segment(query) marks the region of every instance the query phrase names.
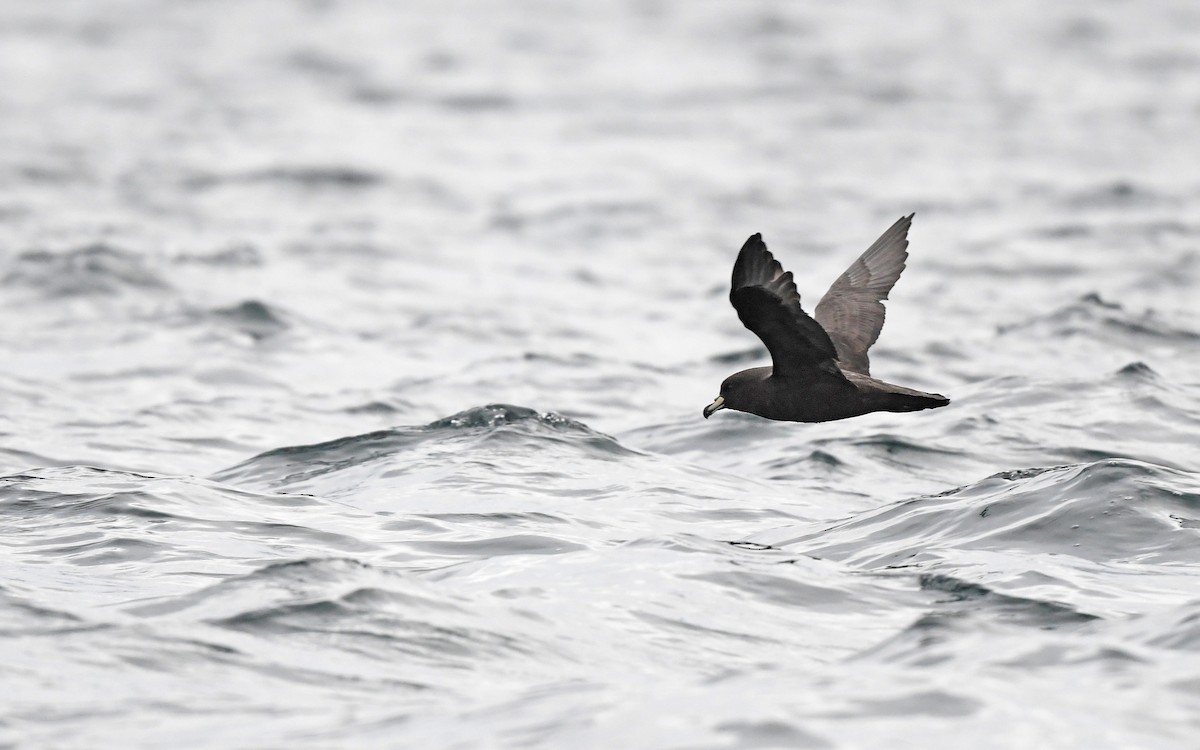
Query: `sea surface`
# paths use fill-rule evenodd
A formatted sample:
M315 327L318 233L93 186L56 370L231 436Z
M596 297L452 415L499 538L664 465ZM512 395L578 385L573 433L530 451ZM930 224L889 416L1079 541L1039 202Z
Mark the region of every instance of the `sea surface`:
M0 748L1103 748L1200 747L1200 9L1196 2L712 1L148 0L0 2ZM769 360L726 301L731 263L746 236L760 231L812 308L832 280L895 219L915 211L909 256L871 362L876 377L952 397L948 408L808 425L702 412L728 374Z

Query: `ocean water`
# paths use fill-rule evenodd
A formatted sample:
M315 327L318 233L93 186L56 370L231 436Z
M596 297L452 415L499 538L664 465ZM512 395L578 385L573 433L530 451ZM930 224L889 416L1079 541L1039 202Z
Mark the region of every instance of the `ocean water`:
M1200 22L1196 3L716 2L427 2L72 0L0 5L0 748L880 748L1197 748L1200 728ZM812 307L828 285L894 218L915 210L909 258L871 362L877 377L952 397L945 409L807 425L701 412L728 373L767 361L726 300L729 270L744 238L761 231Z

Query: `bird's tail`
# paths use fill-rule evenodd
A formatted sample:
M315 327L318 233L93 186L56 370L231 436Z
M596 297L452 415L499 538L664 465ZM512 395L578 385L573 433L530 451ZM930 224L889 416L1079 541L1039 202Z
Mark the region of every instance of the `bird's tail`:
M908 412L941 407L949 404L951 400L942 395L926 393L909 389L903 389L903 392L892 393L888 394L883 410L893 412Z

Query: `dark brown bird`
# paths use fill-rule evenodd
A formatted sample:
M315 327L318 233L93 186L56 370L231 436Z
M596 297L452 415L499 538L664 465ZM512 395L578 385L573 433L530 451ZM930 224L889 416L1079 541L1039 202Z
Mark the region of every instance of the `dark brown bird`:
M905 266L912 214L893 223L833 284L815 308L813 318L803 311L792 273L785 272L766 247L759 233L750 237L742 247L733 269L730 300L743 324L761 339L772 357L772 366L751 368L731 375L722 383L718 398L702 411L705 418L724 408L752 413L769 419L802 422L833 421L877 411L906 412L946 406L949 398L891 384L870 377L868 351L878 337L884 323L885 309L883 303Z

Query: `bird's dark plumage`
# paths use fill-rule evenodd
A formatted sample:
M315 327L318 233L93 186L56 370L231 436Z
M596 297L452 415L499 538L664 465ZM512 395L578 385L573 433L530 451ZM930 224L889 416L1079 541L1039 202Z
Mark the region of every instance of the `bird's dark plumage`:
M948 399L870 378L868 350L878 338L886 315L883 303L905 266L908 245L907 234L913 215L899 219L837 279L815 308L815 319L803 311L791 271L786 273L767 248L759 233L750 237L740 251L733 269L730 300L743 324L763 341L772 357L772 366L748 369L727 378L716 401L703 411L706 418L720 408L731 408L778 420L817 422L845 418L876 411L913 411L947 405Z

